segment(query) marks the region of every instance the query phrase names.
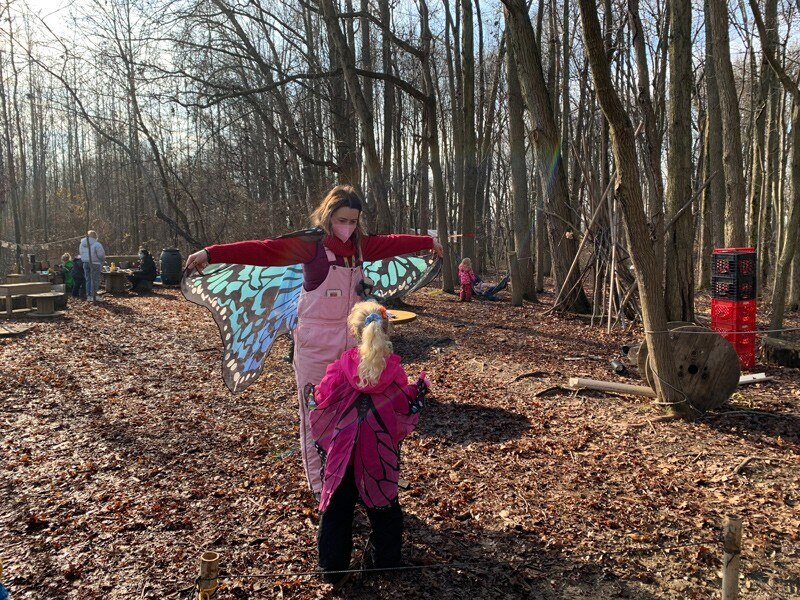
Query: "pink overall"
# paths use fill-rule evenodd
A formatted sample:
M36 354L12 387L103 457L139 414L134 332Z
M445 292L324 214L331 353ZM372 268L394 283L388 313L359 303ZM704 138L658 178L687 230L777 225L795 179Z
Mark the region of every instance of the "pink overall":
M355 288L363 278L362 267L337 267L334 253L325 247L329 263L328 275L321 285L311 291L301 290L298 307L298 320L294 335L295 342L294 365L298 390L300 421L300 441L304 467L309 484L313 493L320 494L322 490L321 460L315 448L310 429L308 410L303 395L307 384L318 385L326 373L328 365L336 361L345 350L356 346L356 341L348 332L346 323L350 310L360 299Z

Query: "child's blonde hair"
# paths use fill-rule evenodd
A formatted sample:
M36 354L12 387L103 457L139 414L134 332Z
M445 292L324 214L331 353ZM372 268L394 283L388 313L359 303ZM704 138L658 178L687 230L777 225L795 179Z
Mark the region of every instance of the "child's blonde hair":
M353 308L348 318L348 326L350 331L359 341L359 353L358 382L361 387L373 385L377 383L386 365L386 359L392 352L389 335L390 329L389 319L386 309L376 302L371 301L357 303Z
M64 253L61 258L62 261L65 262L71 261L72 259L71 255L68 253Z
M461 266L463 266L468 269L472 269L471 259L465 257L461 262Z

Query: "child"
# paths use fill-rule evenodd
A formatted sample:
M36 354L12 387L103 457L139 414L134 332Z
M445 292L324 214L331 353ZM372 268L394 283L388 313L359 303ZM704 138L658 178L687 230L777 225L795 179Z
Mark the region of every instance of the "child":
M86 293L86 280L82 261L79 254L74 257L71 273L73 280L72 297L77 298L84 297Z
M66 291L71 292L74 285L74 279L72 275L73 262L70 253L64 253L61 258L62 262L61 270L64 281Z
M459 277L461 286L460 293L460 301L465 302L471 302L473 290L473 284L478 280L474 272L473 272L470 258L464 258L459 267Z
M416 426L430 384L424 373L411 385L398 357L392 351L389 336L389 321L385 308L373 301L356 303L348 318L349 331L360 342L358 347L345 351L337 361L328 366L326 374L315 390L310 384L306 389L311 432L322 459L322 489L319 508L322 513L318 534L319 563L323 571L341 571L349 568L352 545L352 525L355 506L360 497L372 526L368 559L376 569L399 566L401 556L403 518L398 500L399 444ZM341 585L347 579L340 573L329 573L324 577L327 581Z

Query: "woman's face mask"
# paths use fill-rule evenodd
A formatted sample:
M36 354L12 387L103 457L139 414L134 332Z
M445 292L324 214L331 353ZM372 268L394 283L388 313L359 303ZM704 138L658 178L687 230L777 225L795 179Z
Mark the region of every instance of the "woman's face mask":
M343 242L347 242L356 230L360 213L357 209L347 207L343 207L334 212L331 218L331 228L334 236Z
M343 242L348 241L356 229L356 225L352 225L340 223L334 223L332 226L333 232L336 237Z

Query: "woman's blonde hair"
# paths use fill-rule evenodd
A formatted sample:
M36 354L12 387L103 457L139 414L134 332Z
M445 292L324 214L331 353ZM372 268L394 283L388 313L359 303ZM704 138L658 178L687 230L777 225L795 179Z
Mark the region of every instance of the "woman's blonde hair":
M351 334L359 340L359 351L358 384L363 387L373 385L377 383L386 365L386 359L392 352L389 335L390 327L388 315L385 308L376 302L371 301L357 303L353 308L348 318L348 326Z
M346 185L339 185L331 189L319 205L310 215L312 224L317 227L321 227L328 236L332 234L331 220L334 213L341 208L347 207L363 212L364 204L358 192L352 186ZM365 234L359 218L356 228L355 237L356 247L358 247L358 243Z
M61 259L63 262L67 262L72 260L72 256L68 253L64 253L61 258Z
M472 269L471 259L469 258L465 258L461 261L461 265L469 269Z

